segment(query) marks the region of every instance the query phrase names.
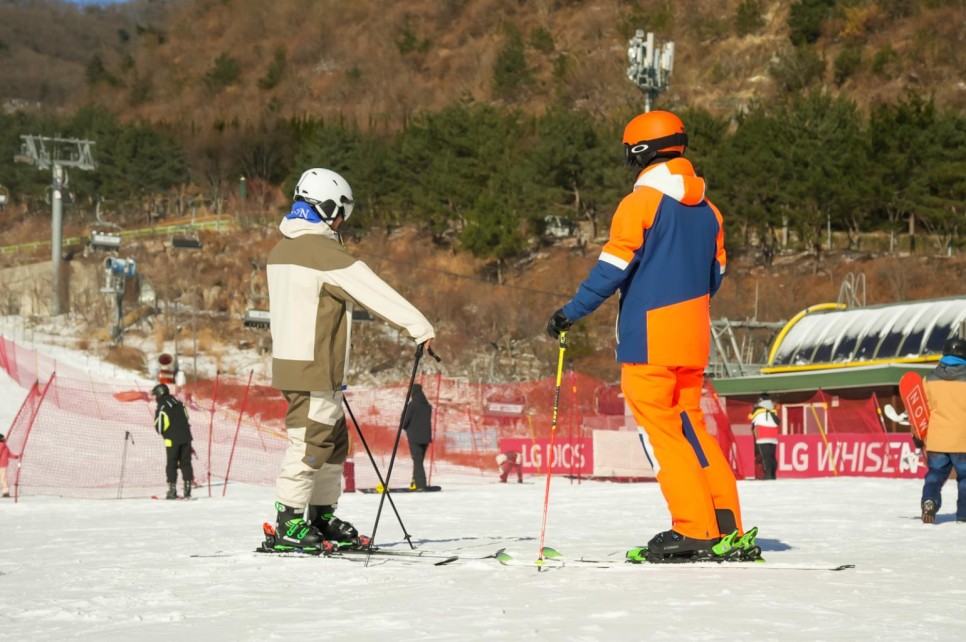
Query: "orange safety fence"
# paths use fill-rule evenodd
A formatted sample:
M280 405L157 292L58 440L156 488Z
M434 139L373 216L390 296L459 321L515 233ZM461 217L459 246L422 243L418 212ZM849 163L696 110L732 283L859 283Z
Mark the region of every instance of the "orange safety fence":
M108 498L148 497L165 489L163 440L153 429L154 402L148 380L97 380L89 373L3 339L0 343L0 366L22 387L30 391L7 436L12 452L23 455L16 480L18 496L44 494L77 497ZM475 383L436 374L417 378L433 408L434 440L425 460L430 484L453 482L488 483L498 479L497 458L501 438L537 440L549 437L556 377L516 383ZM242 376L223 375L171 388L189 411L193 437L195 481L206 495L223 495L233 482L273 485L287 444L284 426L286 403L280 392L249 374ZM355 476L346 487L373 488L379 481L362 443L361 433L382 475L386 473L398 430L409 381L373 388L345 390L345 397L359 428L347 414ZM559 406L557 442L587 440L596 431L637 431L632 418L627 415L618 386L569 369L564 374ZM731 428L709 384L703 404L710 431L716 436L733 461ZM390 481L391 488L409 485L412 473L408 444L403 432Z

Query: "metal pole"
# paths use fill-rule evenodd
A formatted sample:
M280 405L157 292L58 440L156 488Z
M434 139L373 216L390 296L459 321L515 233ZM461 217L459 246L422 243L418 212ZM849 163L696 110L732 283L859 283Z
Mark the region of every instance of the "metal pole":
M539 547L539 555L536 562L537 566L542 566L545 558L544 549L545 536L548 512L551 475L553 463L555 438L556 434L559 404L564 358L566 347L566 331L562 331L559 336L558 359L556 374L556 381L553 408L550 443L547 451L545 497Z
M381 493L376 518L367 550L366 567L368 565L373 547L381 514L386 498L389 493L391 476L403 428L405 414L411 399L413 386L424 348L424 344L419 344L416 349L414 365L406 395L396 435L395 440L383 486L383 493Z
M123 485L125 472L127 452L127 445L129 438L133 445L133 438L129 431L125 431L124 443L122 455L122 459L119 483L117 496L117 500L122 498Z
M63 213L63 197L62 193L64 174L63 168L58 164L53 164L52 169L51 202L52 210L52 233L51 250L53 279L52 284L53 292L51 312L52 316L56 316L62 314L61 297L61 280L60 273L62 250Z
M405 538L411 549L415 548L411 540L411 536L406 529L402 521L399 513L390 494L390 490L385 480L380 472L365 438L344 393L343 394L343 403L352 422L376 474L377 478L383 489L383 493L389 501L390 505L396 516L402 530Z
M371 539L367 548L366 566L368 566L376 536L378 526L384 503L389 493L391 476L402 432L406 411L411 400L413 387L425 345L429 355L439 362L441 358L425 342L416 347L414 366L407 391L393 448L383 486L383 492L380 497L376 518L372 531Z

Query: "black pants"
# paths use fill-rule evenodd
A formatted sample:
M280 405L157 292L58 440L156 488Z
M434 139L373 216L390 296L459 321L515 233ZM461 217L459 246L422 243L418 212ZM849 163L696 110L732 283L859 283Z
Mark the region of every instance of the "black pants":
M777 445L772 443L755 444L761 458L763 470L763 479L770 480L776 479L777 466L776 453Z
M424 460L429 444L418 444L410 443L409 446L413 464L413 481L416 488L425 488L427 484L426 474L424 466Z
M182 477L183 481L189 482L193 481L193 471L191 459L192 449L191 442L183 444L177 444L166 448L166 454L167 458L166 467L167 483L172 484L177 483L177 469L181 469Z

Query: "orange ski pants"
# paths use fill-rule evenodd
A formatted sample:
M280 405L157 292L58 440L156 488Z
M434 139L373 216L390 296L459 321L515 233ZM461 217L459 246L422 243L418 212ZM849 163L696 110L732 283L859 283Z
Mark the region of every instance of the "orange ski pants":
M743 533L738 495L735 477L715 438L708 434L700 404L703 381L703 368L662 366L623 363L621 374L622 392L638 424L646 433L651 446L648 455L656 465L658 482L671 514L673 531L695 539L713 539L729 534L719 532L719 517L730 512L738 532ZM731 518L721 521L726 525Z

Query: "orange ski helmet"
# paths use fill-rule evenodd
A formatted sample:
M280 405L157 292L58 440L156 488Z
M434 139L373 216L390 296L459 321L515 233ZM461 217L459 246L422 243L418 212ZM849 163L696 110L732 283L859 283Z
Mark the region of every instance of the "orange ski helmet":
M637 115L626 125L623 136L625 159L630 166L642 169L656 158L673 158L681 155L685 152L688 141L683 122L675 114L665 111L651 111Z

